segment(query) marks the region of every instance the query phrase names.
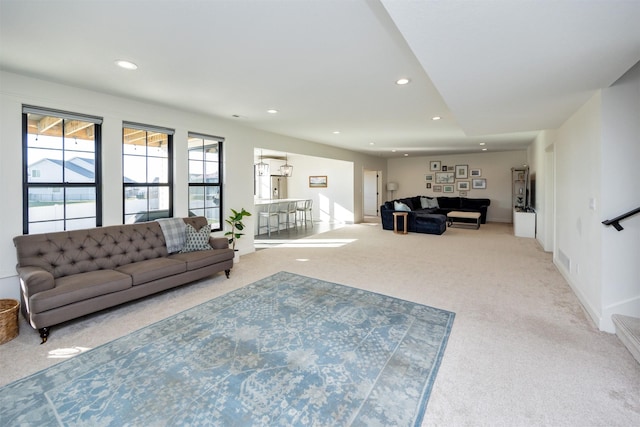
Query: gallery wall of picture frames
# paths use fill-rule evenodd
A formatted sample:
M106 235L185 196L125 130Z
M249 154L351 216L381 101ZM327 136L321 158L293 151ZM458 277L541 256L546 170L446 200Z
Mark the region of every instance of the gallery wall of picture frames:
M483 190L487 188L487 182L485 178L482 178L482 170L477 168L469 168L469 165L443 165L441 160L429 161L429 173L425 174L426 188L436 192L452 193L457 190L460 196L466 197L469 190Z

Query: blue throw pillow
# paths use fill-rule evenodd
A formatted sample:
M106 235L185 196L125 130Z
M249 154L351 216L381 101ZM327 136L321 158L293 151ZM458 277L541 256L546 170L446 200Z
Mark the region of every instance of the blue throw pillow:
M403 211L410 212L411 210L407 205L401 202L394 202L394 210L397 211Z

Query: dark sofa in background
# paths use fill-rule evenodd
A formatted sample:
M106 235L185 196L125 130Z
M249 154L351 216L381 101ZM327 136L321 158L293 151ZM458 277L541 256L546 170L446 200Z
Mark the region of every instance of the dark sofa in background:
M394 207L394 202L400 202L405 204L410 210L408 214L407 232L419 232L431 234L442 234L446 228L446 214L452 211L473 212L479 212L481 215L481 223L486 224L487 211L490 204L490 199L471 198L459 197L440 197L414 196L416 197L403 198L385 202L380 209L383 230L394 230L394 222L393 212L397 212ZM423 207L424 203L424 199L429 199L429 204L432 205L437 201L437 207ZM398 228L403 231L403 221L398 219Z

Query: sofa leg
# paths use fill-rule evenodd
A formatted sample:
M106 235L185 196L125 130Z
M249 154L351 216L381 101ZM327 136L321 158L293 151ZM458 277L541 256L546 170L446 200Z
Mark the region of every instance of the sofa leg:
M39 329L41 340L42 338L41 344L47 343L46 342L50 333L50 328L48 327L44 327Z
M228 280L229 277L230 279L230 269L226 269L228 270L225 270L225 274Z

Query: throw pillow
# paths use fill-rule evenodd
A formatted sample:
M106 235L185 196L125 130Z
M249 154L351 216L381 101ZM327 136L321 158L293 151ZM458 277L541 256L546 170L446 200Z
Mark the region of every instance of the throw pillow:
M407 205L401 202L394 202L394 210L399 211L403 211L410 212L411 210Z
M211 231L210 225L203 226L200 230L196 230L191 224L186 224L186 236L185 243L182 250L179 252L184 253L195 251L208 250L213 249L209 244L209 239Z
M421 196L420 198L421 208L424 209L428 208L429 206L429 199L426 197Z
M439 208L438 202L437 198L428 198L428 208Z

